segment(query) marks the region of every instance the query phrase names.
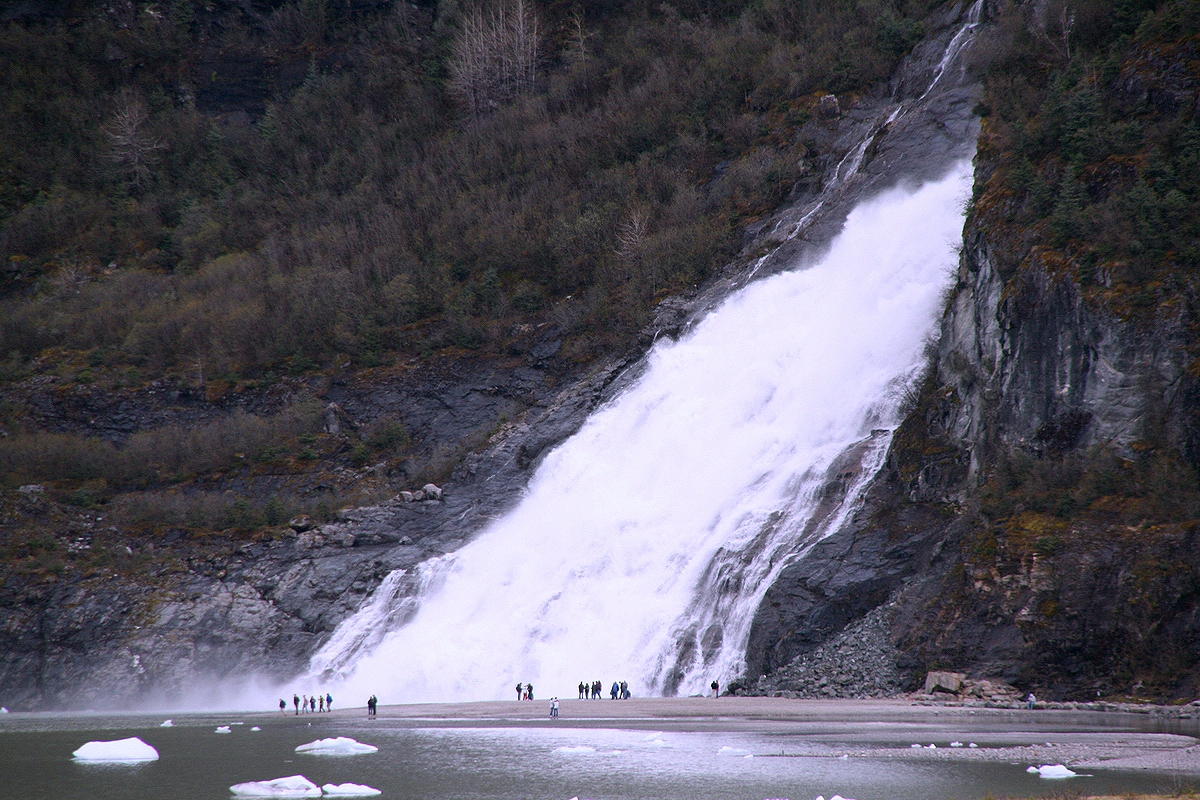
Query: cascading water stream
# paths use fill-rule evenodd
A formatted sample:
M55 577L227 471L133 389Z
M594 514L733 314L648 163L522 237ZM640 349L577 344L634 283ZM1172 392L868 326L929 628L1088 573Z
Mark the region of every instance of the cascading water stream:
M854 209L823 259L805 270L785 273L748 285L702 319L678 342L655 343L639 381L590 417L578 433L545 457L518 506L457 552L391 575L311 660L311 674L342 682L341 692L383 695L388 702L500 699L516 681L533 681L544 696L567 693L580 681L626 679L638 694L702 692L714 676L725 680L741 674L753 614L779 572L851 516L887 453L903 389L918 373L954 266L972 174L969 160L962 160L940 181L888 191ZM856 175L871 141L910 110L900 103L839 161L821 198L786 234L792 238ZM983 5L976 0L949 41L917 105L931 94L972 39Z
M390 701L505 699L516 681L532 681L546 694L565 694L581 680L627 679L638 694L698 692L713 676L734 677L740 670L753 611L781 565L836 526L854 508L859 492L878 468L897 420L900 391L923 367L923 346L933 330L954 265L971 178L970 162L961 162L942 181L890 191L855 208L824 259L807 269L760 280L731 297L678 341L655 345L641 380L594 414L579 432L547 456L518 506L460 551L421 567L419 603L399 610L389 599L406 576L390 577L361 612L347 620L311 663L314 672L338 677L352 694L376 693ZM831 502L828 485L847 462L843 485Z

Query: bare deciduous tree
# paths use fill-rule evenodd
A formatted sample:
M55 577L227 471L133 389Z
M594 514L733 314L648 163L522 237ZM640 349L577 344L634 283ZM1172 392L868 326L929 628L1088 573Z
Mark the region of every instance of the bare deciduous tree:
M473 117L494 106L532 88L535 82L540 58L541 34L540 23L533 5L527 0L505 0L487 10L478 5L464 13L462 24L454 43L450 68L452 89L460 96Z
M149 181L153 164L157 162L157 153L165 148L165 144L144 129L149 119L149 110L145 102L134 93L125 92L118 99L115 111L109 121L101 127L101 132L108 146L108 157L122 170L132 189L140 189Z

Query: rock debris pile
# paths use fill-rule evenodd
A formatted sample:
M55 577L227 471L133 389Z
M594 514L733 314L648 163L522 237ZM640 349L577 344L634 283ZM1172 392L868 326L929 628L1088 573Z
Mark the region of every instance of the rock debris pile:
M904 689L904 678L897 666L898 651L891 645L885 607L881 606L849 626L834 638L810 652L802 654L773 675L762 677L744 692L751 695L808 698L874 698L900 695Z

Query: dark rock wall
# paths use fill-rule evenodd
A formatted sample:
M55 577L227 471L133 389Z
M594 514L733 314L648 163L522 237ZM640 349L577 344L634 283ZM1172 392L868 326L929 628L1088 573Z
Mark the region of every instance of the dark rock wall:
M1085 699L1113 695L1168 699L1192 696L1200 687L1200 533L1184 501L1194 490L1198 397L1188 346L1191 322L1184 303L1139 315L1119 314L1104 302L1104 287L1085 291L1073 275L1010 228L994 225L987 209L976 209L968 220L958 278L946 310L931 369L913 409L896 433L888 461L858 515L805 559L786 569L765 597L751 634L745 684L750 689L758 675L780 672L791 659L812 652L865 613L887 601L899 662L914 690L926 669L946 668L1004 680L1050 698ZM1096 501L1078 500L1088 480L1109 480ZM1145 496L1166 494L1167 512L1147 507ZM990 179L989 160L977 161L979 185ZM1131 466L1156 460L1158 471ZM1168 506L1173 493L1182 504L1176 513ZM768 684L786 690L786 679Z

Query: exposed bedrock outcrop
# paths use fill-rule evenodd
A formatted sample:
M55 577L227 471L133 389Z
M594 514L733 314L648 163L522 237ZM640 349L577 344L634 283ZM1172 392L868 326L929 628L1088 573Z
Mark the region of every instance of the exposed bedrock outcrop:
M1168 698L1191 696L1200 686L1200 532L1190 523L1141 524L1115 499L1107 512L1077 508L1080 482L1132 480L1104 465L1131 463L1149 450L1175 455L1163 463L1197 466L1197 387L1187 347L1190 319L1183 305L1154 314L1120 315L1102 301L1101 290L1085 291L1071 274L1040 262L1001 233L974 216L967 225L959 273L943 319L932 369L913 410L897 432L886 465L854 519L781 574L760 607L750 639L745 688L753 692L757 675L776 675L757 689L798 690L787 676L841 630L891 599L886 612L909 690L917 688L927 669L948 668L1003 680L1053 699L1095 699L1096 693ZM1056 498L1024 498L1029 486L1060 479L1066 469L1079 477ZM1025 469L1024 489L1009 493L996 475ZM1167 485L1186 476L1162 473L1148 479ZM1001 514L994 509L996 492L1007 504ZM1127 487L1108 488L1119 496Z

